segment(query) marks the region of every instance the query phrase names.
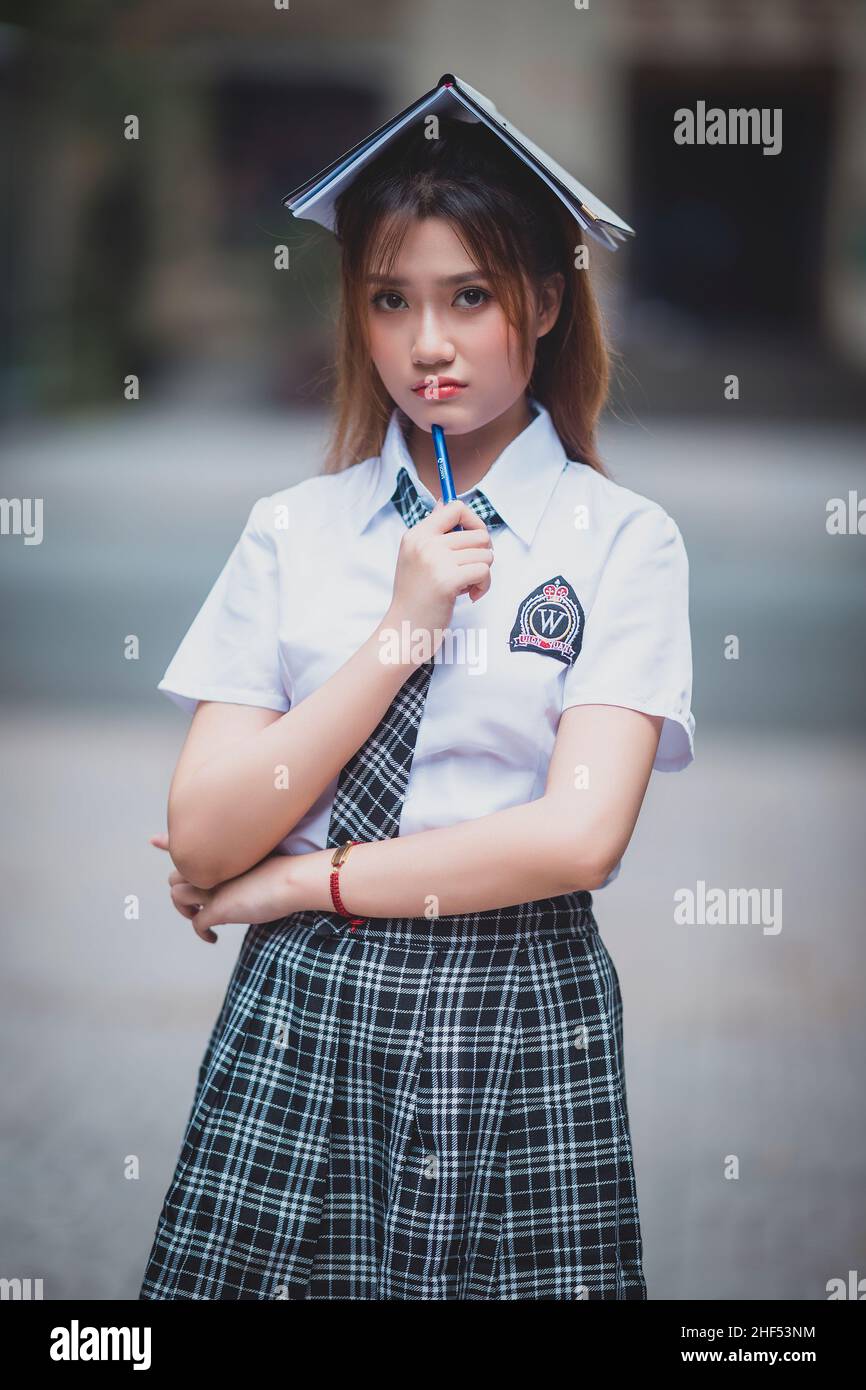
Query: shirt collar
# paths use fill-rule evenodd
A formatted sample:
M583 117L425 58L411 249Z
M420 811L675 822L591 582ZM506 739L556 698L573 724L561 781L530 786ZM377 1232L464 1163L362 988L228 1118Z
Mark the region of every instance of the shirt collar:
M527 544L531 544L554 487L568 459L548 410L531 395L528 402L536 414L530 424L506 446L476 486L457 496L465 500L476 488L484 493L509 528ZM436 499L421 481L407 446L404 431L410 423L409 418L401 408L395 406L391 415L369 494L354 508L359 531L363 531L379 510L391 501L400 468L405 467L420 495L432 506Z

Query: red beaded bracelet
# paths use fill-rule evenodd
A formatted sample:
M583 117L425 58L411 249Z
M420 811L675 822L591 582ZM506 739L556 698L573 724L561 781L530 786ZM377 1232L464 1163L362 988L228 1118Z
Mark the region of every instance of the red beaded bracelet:
M341 915L350 919L350 924L353 926L363 924L367 919L362 917L353 917L347 910L342 901L339 888L339 872L353 846L362 842L353 840L337 848L332 856L331 864L334 866L330 875L330 891L335 910Z

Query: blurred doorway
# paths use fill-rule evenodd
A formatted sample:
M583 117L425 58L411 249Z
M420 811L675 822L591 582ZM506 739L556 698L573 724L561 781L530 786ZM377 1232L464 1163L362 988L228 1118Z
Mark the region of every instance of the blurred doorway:
M640 65L632 70L628 84L631 175L634 193L631 201L639 231L630 262L634 297L659 303L710 326L784 333L814 347L821 334L821 291L829 158L832 145L836 87L835 74L828 68L803 69L751 68L745 71ZM782 108L782 146L778 154L764 154L761 145L679 145L674 140L675 111L682 107L695 111L699 100L708 108Z

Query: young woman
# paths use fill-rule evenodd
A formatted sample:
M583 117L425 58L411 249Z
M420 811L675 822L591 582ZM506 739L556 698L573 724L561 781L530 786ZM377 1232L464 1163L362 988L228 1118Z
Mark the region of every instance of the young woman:
M251 922L204 1058L176 1170L163 1204L140 1295L150 1299L643 1299L647 1296L626 1097L620 983L595 921L592 894L616 877L653 769L685 768L693 756L687 557L677 525L657 504L606 477L594 437L607 386L607 355L587 270L575 267L579 230L555 197L480 126L442 120L436 141L413 127L359 176L337 202L343 282L334 438L324 472L255 503L237 545L159 685L193 718L169 795L172 900L207 941L221 923ZM431 424L445 425L458 500L442 506Z

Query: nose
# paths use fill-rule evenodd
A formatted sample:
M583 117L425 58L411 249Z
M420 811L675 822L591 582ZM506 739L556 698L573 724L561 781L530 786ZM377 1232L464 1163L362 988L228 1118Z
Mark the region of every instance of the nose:
M455 354L454 346L443 330L441 319L432 306L422 312L421 319L412 349L413 361L417 367L434 366L453 361Z

